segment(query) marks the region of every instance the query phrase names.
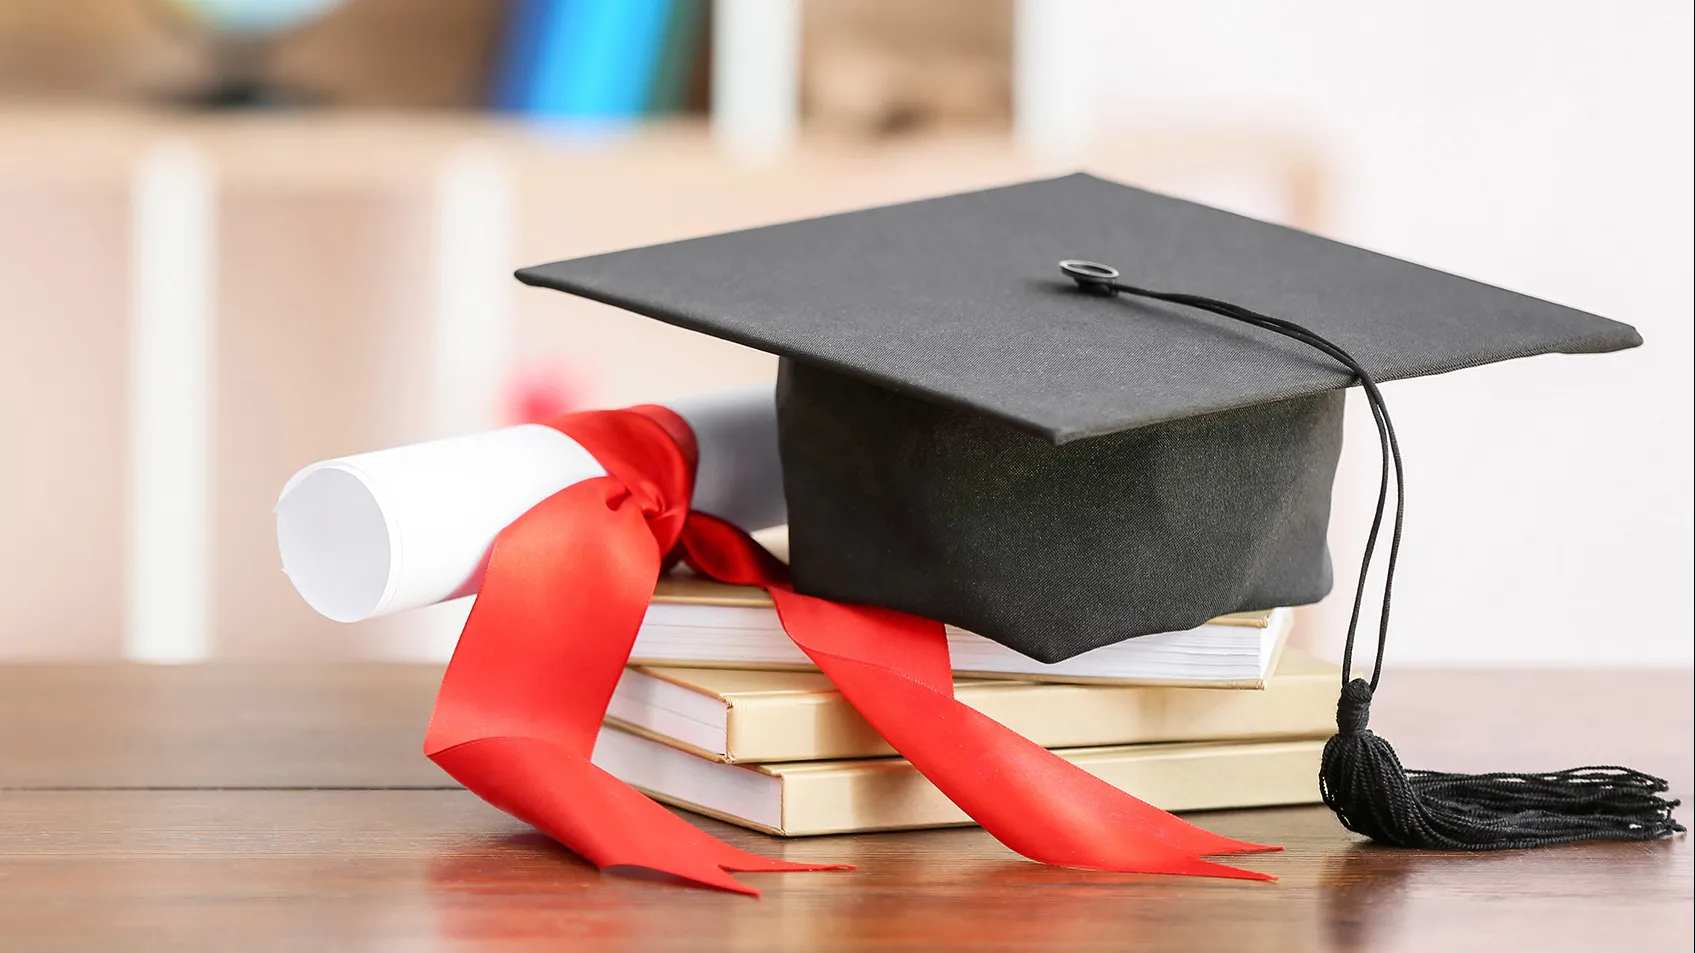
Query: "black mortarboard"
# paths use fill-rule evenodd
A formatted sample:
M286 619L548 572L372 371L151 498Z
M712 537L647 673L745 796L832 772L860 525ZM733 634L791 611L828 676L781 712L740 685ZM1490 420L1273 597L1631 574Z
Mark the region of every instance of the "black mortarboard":
M1223 613L1316 602L1332 585L1325 540L1331 488L1342 436L1342 391L1354 378L1345 367L1298 343L1182 306L1081 295L1056 262L1078 256L1117 266L1128 284L1196 292L1299 322L1346 347L1379 381L1435 373L1533 354L1616 350L1641 343L1632 327L1297 231L1080 174L544 265L520 271L520 280L577 294L783 356L779 404L794 584L808 594L899 609L964 627L1048 662L1137 635L1191 628Z
M1332 586L1325 535L1342 425L1342 389L1363 382L1384 440L1386 478L1393 434L1374 384L1539 354L1613 351L1642 343L1631 326L1294 230L1084 175L1069 176L548 264L519 271L519 278L781 355L778 414L795 588L824 598L896 608L967 628L1042 660L1056 660L1132 636L1191 627L1223 613L1314 602ZM1346 744L1327 756L1326 798L1350 826L1391 842L1500 847L1537 839L1518 828L1476 835L1477 798L1450 790L1468 819L1455 836L1426 810L1410 834L1370 796L1335 792L1377 769ZM1364 737L1363 697L1356 688L1338 739ZM1594 796L1588 779L1546 783Z

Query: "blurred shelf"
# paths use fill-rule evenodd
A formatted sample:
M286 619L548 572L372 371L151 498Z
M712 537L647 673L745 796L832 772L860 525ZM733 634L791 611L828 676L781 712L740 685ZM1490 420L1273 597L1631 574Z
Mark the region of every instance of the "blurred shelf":
M932 180L963 189L998 180L1010 181L1079 167L1129 181L1156 183L1203 169L1252 169L1277 181L1289 201L1289 220L1310 226L1322 221L1323 150L1299 133L1276 129L1124 128L1071 163L1044 161L1023 154L1004 131L939 131L875 140L812 129L804 131L795 148L769 163L747 164L716 148L704 121L682 120L600 131L475 113L433 112L280 111L233 114L14 105L0 108L0 178L53 180L119 171L144 147L161 140L186 140L209 152L228 185L404 188L425 182L445 155L468 146L488 149L536 175L597 174L627 180L643 176L680 176L685 182L703 183L718 177L761 182L797 177L817 191L820 176L853 175L893 188L915 176L922 181L900 191L913 196L933 192Z

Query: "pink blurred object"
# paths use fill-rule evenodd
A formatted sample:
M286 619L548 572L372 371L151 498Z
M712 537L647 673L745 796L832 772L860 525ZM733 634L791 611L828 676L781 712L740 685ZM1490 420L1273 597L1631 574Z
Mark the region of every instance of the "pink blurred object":
M579 374L566 367L556 365L521 370L514 376L508 399L507 424L538 423L562 414L576 411L583 408L588 387Z

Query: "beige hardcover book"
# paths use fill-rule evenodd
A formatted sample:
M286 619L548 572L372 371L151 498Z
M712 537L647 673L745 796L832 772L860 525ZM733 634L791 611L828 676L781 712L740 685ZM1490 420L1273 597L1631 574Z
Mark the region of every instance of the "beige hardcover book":
M955 675L1025 681L1259 689L1274 666L1292 624L1292 610L1280 608L1222 616L1187 631L1150 634L1107 645L1056 663L1041 663L984 637L949 625L945 630ZM633 664L780 671L816 671L810 660L784 632L768 595L756 587L732 586L682 574L661 579L630 654Z
M1323 737L1332 734L1341 672L1336 666L1291 650L1285 652L1263 691L1087 685L961 679L955 682L956 698L1045 747L1057 748L1161 742ZM815 673L631 666L620 681L608 710L611 721L634 732L715 760L729 762L777 762L889 756L895 753L823 676Z
M594 763L658 800L771 834L795 836L969 825L974 822L904 760L893 758L738 766L705 759L657 741L609 726L602 731L594 753ZM1324 741L1228 742L1077 748L1055 753L1121 789L1168 811L1194 811L1312 803L1319 800L1317 776Z

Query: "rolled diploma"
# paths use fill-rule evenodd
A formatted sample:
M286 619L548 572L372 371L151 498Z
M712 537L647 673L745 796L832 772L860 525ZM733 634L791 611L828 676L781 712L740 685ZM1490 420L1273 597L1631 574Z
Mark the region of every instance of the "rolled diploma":
M491 545L499 531L540 501L572 484L606 474L592 455L572 438L543 425L523 425L313 463L293 476L283 487L275 514L283 569L301 596L315 610L334 621L353 622L468 595L477 590ZM667 405L690 423L700 450L693 506L752 531L782 524L786 517L777 447L773 387L765 384L676 401Z

